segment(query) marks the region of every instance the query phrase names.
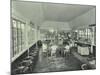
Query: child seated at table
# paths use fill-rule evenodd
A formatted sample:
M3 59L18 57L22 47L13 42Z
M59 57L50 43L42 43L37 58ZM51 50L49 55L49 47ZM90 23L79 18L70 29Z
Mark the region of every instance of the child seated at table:
M70 52L70 47L68 42L65 47L64 54L65 56L69 56Z
M56 44L53 44L51 47L51 56L55 56L57 54L55 54L58 47Z
M47 54L47 46L46 42L43 42L42 47L43 56L45 57Z

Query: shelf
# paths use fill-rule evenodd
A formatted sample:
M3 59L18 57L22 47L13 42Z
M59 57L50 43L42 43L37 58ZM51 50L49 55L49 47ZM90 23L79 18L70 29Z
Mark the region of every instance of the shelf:
M81 42L75 41L75 43L79 43L87 45L96 46L96 45L84 42Z

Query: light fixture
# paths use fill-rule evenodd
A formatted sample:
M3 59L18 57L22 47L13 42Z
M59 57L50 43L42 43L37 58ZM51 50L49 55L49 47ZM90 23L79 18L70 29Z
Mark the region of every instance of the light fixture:
M54 29L50 29L49 32L53 33L54 31Z
M31 29L34 30L34 28Z
M78 30L75 30L75 32L78 32Z

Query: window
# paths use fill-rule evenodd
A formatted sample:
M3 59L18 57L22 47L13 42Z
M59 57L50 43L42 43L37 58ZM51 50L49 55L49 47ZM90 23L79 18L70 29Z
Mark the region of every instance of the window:
M23 23L21 23L21 31L22 29L21 33L22 35L21 39L22 49L24 49L25 45L25 33L24 35L25 31L25 24Z
M95 44L96 38L95 39L96 34L95 36L96 32L96 27L95 26L91 26L91 27L80 29L79 28L77 32L78 34L77 33L79 41L87 42L87 43L91 44Z
M12 38L13 44L12 42L13 48L13 56L17 54L16 50L17 52L17 23L14 19L13 22L12 25L13 23L12 30Z
M28 44L32 44L35 39L34 34L35 36L35 29L31 27L29 27L28 36ZM36 34L36 36L37 36L37 35Z
M12 53L13 51L12 56L13 54L12 58L13 57L19 53L19 52L23 50L25 42L24 39L25 39L24 34L24 29L25 23L19 20L12 18L12 42L13 48L12 46L13 50Z

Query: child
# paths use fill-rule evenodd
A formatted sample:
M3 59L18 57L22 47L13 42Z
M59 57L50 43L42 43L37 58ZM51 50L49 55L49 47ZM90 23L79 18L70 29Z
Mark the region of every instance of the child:
M47 44L44 42L42 46L43 56L46 56L47 54Z
M51 46L51 56L55 55L56 51L58 47L56 44L55 44Z
M67 43L65 47L64 54L66 57L68 55L69 57L70 52L69 48L70 50L70 47L68 43Z

